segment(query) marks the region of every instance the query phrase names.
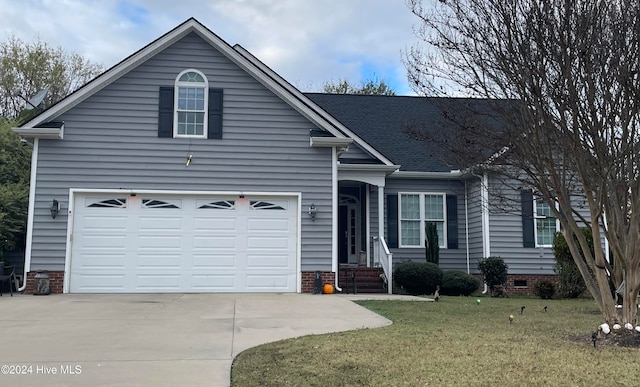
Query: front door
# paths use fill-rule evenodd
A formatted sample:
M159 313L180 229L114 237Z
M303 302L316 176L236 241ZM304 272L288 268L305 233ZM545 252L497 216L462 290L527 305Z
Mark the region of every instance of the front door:
M358 200L354 197L345 195L341 195L339 209L339 262L343 264L358 264L360 248L360 237L359 233L360 225L360 215L359 210L360 206Z

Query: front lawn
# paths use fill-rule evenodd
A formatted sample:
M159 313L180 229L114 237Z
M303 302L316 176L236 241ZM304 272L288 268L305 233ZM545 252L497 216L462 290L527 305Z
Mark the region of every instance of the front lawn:
M232 370L232 386L503 386L640 386L640 349L598 345L594 348L591 343L591 334L601 322L596 303L586 300L567 301L531 299L500 299L483 297L478 305L475 298L457 297L443 297L440 302L366 301L360 304L392 320L393 324L388 327L298 338L264 345L245 351L235 359ZM514 316L513 324L509 323L509 314ZM524 314L520 314L521 306L525 306Z

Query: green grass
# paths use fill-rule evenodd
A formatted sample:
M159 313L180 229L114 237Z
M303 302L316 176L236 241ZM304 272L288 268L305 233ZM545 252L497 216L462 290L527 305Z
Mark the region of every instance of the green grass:
M589 300L567 301L531 299L505 299L483 298L478 306L475 298L443 297L439 303L395 301L367 301L360 304L392 320L393 324L388 327L298 338L264 345L245 351L235 359L232 370L232 386L541 386L640 386L640 349L592 346L589 335L599 324L601 319L594 302ZM514 314L514 324L509 324L509 314ZM520 305L526 306L524 314L520 316ZM548 305L548 313L541 311Z

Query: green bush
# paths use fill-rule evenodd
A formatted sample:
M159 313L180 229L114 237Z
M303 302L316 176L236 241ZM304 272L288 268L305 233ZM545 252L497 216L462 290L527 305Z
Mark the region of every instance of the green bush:
M443 274L442 270L435 263L427 263L408 261L404 261L395 266L394 273L394 284L399 287L403 288L407 293L415 295L431 294L442 284Z
M553 270L558 274L558 293L561 298L575 298L579 296L586 290L586 286L584 280L575 263L563 234L558 232L555 236L553 242L553 251L556 258L556 263ZM593 253L593 237L589 228L581 228L586 238L592 253Z
M440 293L443 295L458 296L469 296L479 288L480 282L477 278L462 271L457 271L444 271L442 282Z
M507 282L508 265L503 261L501 257L493 256L479 260L478 265L478 269L481 271L484 281L492 292L493 292L496 286L503 285Z
M550 281L544 280L540 280L535 284L534 289L534 294L539 297L543 299L550 299L554 298L556 289L554 283Z

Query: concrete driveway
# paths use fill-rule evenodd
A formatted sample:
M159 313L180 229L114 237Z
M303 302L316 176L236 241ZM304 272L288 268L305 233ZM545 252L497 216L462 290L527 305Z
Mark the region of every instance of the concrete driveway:
M243 350L260 344L298 336L377 327L389 325L390 321L338 295L281 294L169 294L117 295L51 295L47 296L17 295L12 298L5 294L0 300L0 386L229 386L232 359Z

